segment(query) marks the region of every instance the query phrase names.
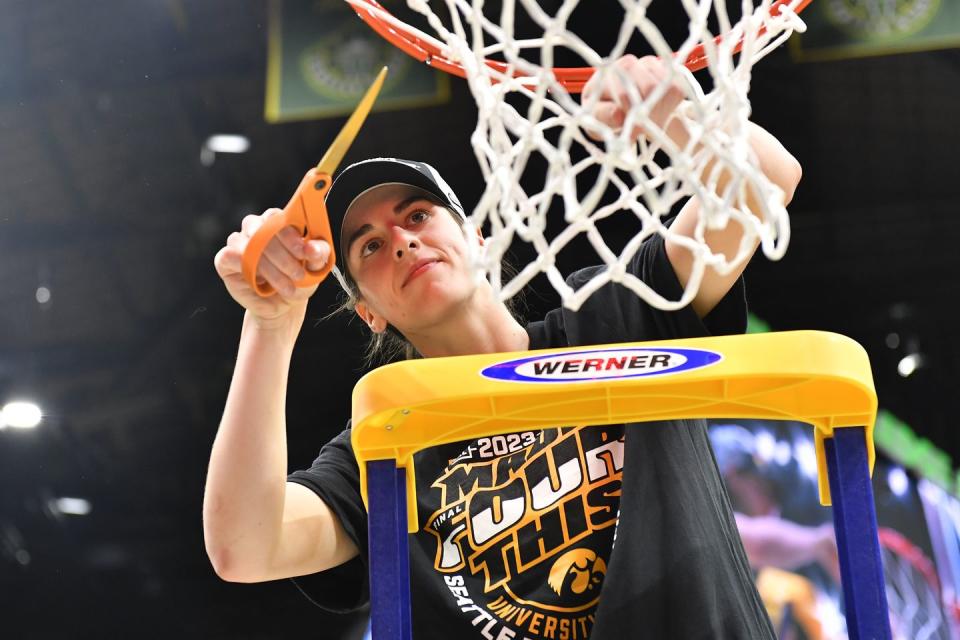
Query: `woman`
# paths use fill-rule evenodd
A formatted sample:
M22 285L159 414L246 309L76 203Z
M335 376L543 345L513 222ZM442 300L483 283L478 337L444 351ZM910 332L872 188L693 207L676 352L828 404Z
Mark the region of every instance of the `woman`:
M527 431L497 444L484 439L422 451L416 461L421 531L410 538L414 638L745 638L774 637L757 594L702 421L679 421L675 424L649 424L624 431L623 425ZM465 235L459 202L435 171L419 163L382 159L353 165L337 177L327 201L355 311L375 336L396 332L421 356L432 357L743 332L746 316L741 270L724 275L708 272L689 308L669 313L652 309L619 285L603 286L576 312L558 309L523 327L484 283L477 283L468 269L469 243L483 240ZM323 573L314 599L334 610L362 604L366 524L348 430L326 445L312 467L286 477L284 401L288 363L312 289L294 289L304 258L309 269L321 268L330 252L322 241L304 241L289 228L269 245L258 274L279 292L270 298L258 298L240 278L240 254L263 217L249 216L216 257L215 264L231 295L246 309L236 369L211 458L204 505L205 544L217 574L228 581L249 582L315 574L354 560L355 590ZM655 236L644 244L629 269L664 296L675 300L691 275L692 257L679 245ZM754 125L750 141L762 169L790 201L801 174L798 163L772 136ZM597 96L595 117L614 128L623 122L627 93L617 79L590 81L584 96ZM627 57L617 62L642 95L648 95L665 74L657 59ZM675 86L655 106L650 116L682 147L687 131L668 119L684 96ZM735 255L741 232L732 226L705 236L713 251ZM698 218L698 202L693 198L685 204L671 228L692 237ZM573 273L570 285L579 287L595 269Z

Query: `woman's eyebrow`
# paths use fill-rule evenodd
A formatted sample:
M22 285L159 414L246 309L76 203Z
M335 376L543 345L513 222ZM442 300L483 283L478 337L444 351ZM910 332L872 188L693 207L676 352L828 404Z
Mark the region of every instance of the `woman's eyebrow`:
M369 224L364 224L350 234L346 247L346 254L349 255L352 249L354 242L373 229L373 226Z
M412 204L421 200L430 202L428 198L422 195L413 195L399 202L394 208L394 213L399 214L407 208Z

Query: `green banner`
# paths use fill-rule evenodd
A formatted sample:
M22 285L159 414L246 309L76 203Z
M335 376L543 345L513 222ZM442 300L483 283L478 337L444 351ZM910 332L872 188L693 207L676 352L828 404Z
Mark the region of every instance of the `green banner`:
M946 48L960 45L960 3L955 0L814 0L801 15L808 27L806 33L800 34L792 40L792 50L799 60L821 60L881 55L912 51Z
M877 448L892 459L921 476L930 480L953 493L960 491L960 485L957 481L960 477L953 470L951 458L947 453L939 449L928 440L917 435L906 423L887 411L879 409L875 426L874 437Z
M420 63L378 36L341 0L271 0L270 11L265 117L270 123L350 114L381 67L387 65L390 70L376 105L376 111L430 105L446 102L449 97L449 76Z

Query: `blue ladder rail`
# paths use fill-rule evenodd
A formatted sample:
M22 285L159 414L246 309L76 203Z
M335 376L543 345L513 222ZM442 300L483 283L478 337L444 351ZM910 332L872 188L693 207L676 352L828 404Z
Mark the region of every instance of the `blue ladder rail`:
M834 437L824 440L833 506L834 525L840 564L848 633L852 640L891 639L891 634L882 563L872 488L868 467L865 432L863 428L849 427L834 430Z

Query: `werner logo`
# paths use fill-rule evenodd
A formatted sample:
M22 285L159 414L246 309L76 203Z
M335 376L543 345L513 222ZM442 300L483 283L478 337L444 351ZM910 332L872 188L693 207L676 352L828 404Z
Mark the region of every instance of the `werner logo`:
M570 382L643 377L680 373L712 365L723 359L720 354L706 350L686 348L616 348L608 349L588 350L529 357L495 364L481 371L481 375L496 380L534 382Z

